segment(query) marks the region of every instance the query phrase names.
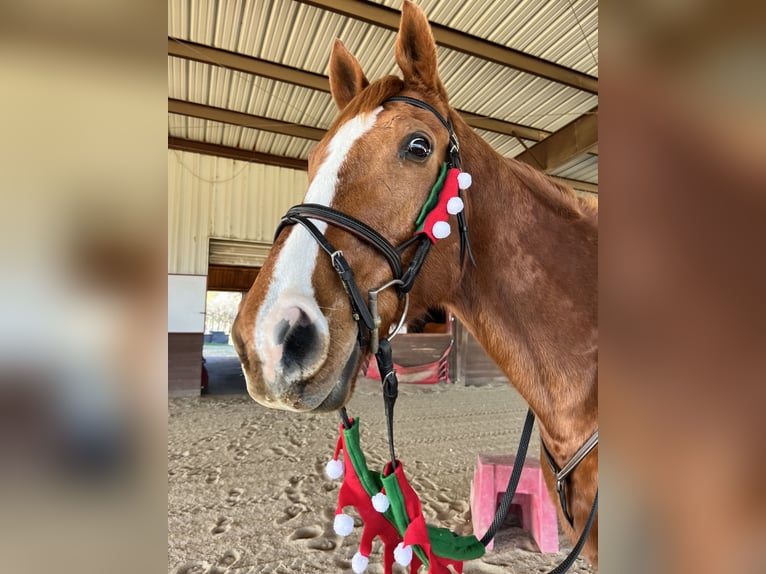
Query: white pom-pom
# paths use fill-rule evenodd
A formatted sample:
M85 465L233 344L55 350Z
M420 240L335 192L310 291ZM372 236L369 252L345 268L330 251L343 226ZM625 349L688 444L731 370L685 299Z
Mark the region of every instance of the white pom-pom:
M363 573L366 569L368 565L369 561L368 557L363 556L359 551L353 556L351 564L352 569L355 574L359 574Z
M472 182L472 178L470 174L466 172L460 172L457 177L458 185L459 189L463 190L467 189L471 186Z
M387 497L383 492L379 492L372 497L372 504L376 511L383 513L387 511L390 506L390 503Z
M342 513L340 513L335 515L333 527L336 534L340 536L348 536L352 532L354 525L354 521L352 517Z
M450 198L447 204L447 210L450 215L455 215L461 212L464 208L464 203L460 197L455 196L455 197Z
M333 480L338 479L343 476L344 470L343 461L334 459L328 462L326 466L325 471L328 477Z
M432 231L433 236L437 239L447 238L451 233L451 229L449 223L445 221L437 221L434 225Z
M397 564L406 567L411 563L413 555L412 547L409 545L404 547L404 543L400 542L397 546L394 551L394 558Z

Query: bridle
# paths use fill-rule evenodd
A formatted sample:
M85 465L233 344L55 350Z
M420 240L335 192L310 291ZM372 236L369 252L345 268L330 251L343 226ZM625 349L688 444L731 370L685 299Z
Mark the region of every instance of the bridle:
M371 352L376 353L381 319L377 311L378 294L389 287L395 288L400 298L405 297L405 311L402 315L397 331L405 318L409 292L430 250L431 242L425 237L414 236L396 248L377 231L355 218L327 206L309 203L297 205L289 209L281 221L276 232L277 237L287 225L300 224L309 232L318 244L330 257L333 268L338 275L349 298L353 317L358 327L357 339L360 349L364 352L369 339ZM368 291L369 304L365 302L352 270L342 251L335 248L310 219L320 220L346 231L375 248L387 260L393 276L392 280L377 288ZM416 253L405 272L401 254L417 241Z
M425 234L415 234L398 246L393 245L375 229L350 215L321 204L305 203L291 207L281 220L275 233L274 241L286 227L298 224L305 228L331 260L332 265L339 277L349 298L352 314L358 328L357 341L362 353L369 346L370 352L375 355L382 381L392 471L397 468L393 432L393 409L399 391L390 343L405 321L409 300L409 293L433 245L432 240ZM368 290L368 299L366 303L357 283L352 269L341 250L336 249L311 220L318 220L343 230L376 249L388 263L393 278L378 288ZM508 486L491 525L480 541L485 546L491 541L507 515L520 478L535 417L529 409ZM568 507L565 485L566 479L577 466L598 444L598 429L561 470L543 442L543 450L554 474L564 516L574 528L574 523ZM458 140L449 117L445 118L431 104L406 96L393 96L384 101L405 103L431 112L449 132L449 142L445 162L448 167L459 169L461 165ZM389 288L394 288L399 298L405 300L403 312L393 333L386 337L380 338L381 317L378 312L378 294ZM590 513L579 540L570 553L550 574L561 574L569 569L580 552L590 532L598 505L597 491ZM464 210L457 213L460 242L460 264L464 264L466 253L472 263L476 265L470 245ZM405 270L402 255L415 244L415 254ZM343 406L339 411L344 429L350 429L352 424ZM441 192L435 186L431 193Z
M321 204L306 203L291 207L281 220L275 233L275 240L287 226L300 224L307 230L322 249L330 256L333 267L340 279L349 297L353 317L358 327L357 339L360 349L364 351L369 340L371 353L376 354L380 337L379 330L381 319L377 312L378 294L391 286L395 289L399 298L405 298L405 309L391 338L399 331L405 319L409 293L433 243L425 234L416 234L396 247L377 231L361 221L347 214ZM364 299L353 272L342 251L335 248L310 219L320 220L345 231L376 249L386 260L392 272L392 280L377 288L368 291L368 304ZM404 96L394 96L384 102L403 102L431 112L449 132L449 146L447 152L446 163L448 168L460 168L459 143L450 120L444 117L432 106L420 100ZM457 214L460 239L460 260L462 265L466 254L475 265L468 237L468 230L465 220L465 211ZM414 244L418 244L408 268L404 269L402 255Z

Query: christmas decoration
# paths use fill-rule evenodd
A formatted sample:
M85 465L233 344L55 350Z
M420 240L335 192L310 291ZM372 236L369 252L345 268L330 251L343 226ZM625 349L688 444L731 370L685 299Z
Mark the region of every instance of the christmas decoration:
M485 548L474 536L459 536L446 529L426 525L420 501L404 474L402 462L396 461L396 468L390 461L381 473L370 471L360 445L358 420L351 419L349 428L340 425L340 434L332 461L343 464L344 470L334 524L335 532L344 537L353 531L353 519L342 511L345 507L354 506L364 524L359 549L352 559L352 570L357 574L364 572L368 565L374 537L379 537L384 545L384 570L386 574L391 574L394 561L410 569L410 573L415 574L422 565L427 565L429 574L450 574L449 565L462 574L463 561L478 558L484 554Z
M448 221L450 215L457 215L463 211L464 204L459 192L470 187L472 180L470 174L463 172L456 168L450 168L445 162L437 180L415 223L416 233L422 233L428 236L432 243L449 236L452 230Z

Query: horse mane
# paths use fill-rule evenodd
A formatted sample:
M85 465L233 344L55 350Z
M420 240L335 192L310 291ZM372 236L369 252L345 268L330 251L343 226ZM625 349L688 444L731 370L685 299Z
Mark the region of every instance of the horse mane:
M513 159L508 158L507 163L519 179L544 205L566 217L573 219L590 219L597 223L598 211L598 203L592 199L582 197L577 195L572 188L555 180L527 164Z

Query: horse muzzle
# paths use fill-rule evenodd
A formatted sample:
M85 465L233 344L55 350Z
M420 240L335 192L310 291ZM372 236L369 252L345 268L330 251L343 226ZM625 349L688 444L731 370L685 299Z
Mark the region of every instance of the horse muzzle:
M292 411L333 410L343 406L350 396L350 387L359 362L359 351L353 341L340 361L333 357L330 348L330 329L327 320L313 299L297 293L283 293L267 308L262 309L256 321L254 342L255 360L244 369L249 393L258 402L264 406ZM337 336L333 344L338 345Z

